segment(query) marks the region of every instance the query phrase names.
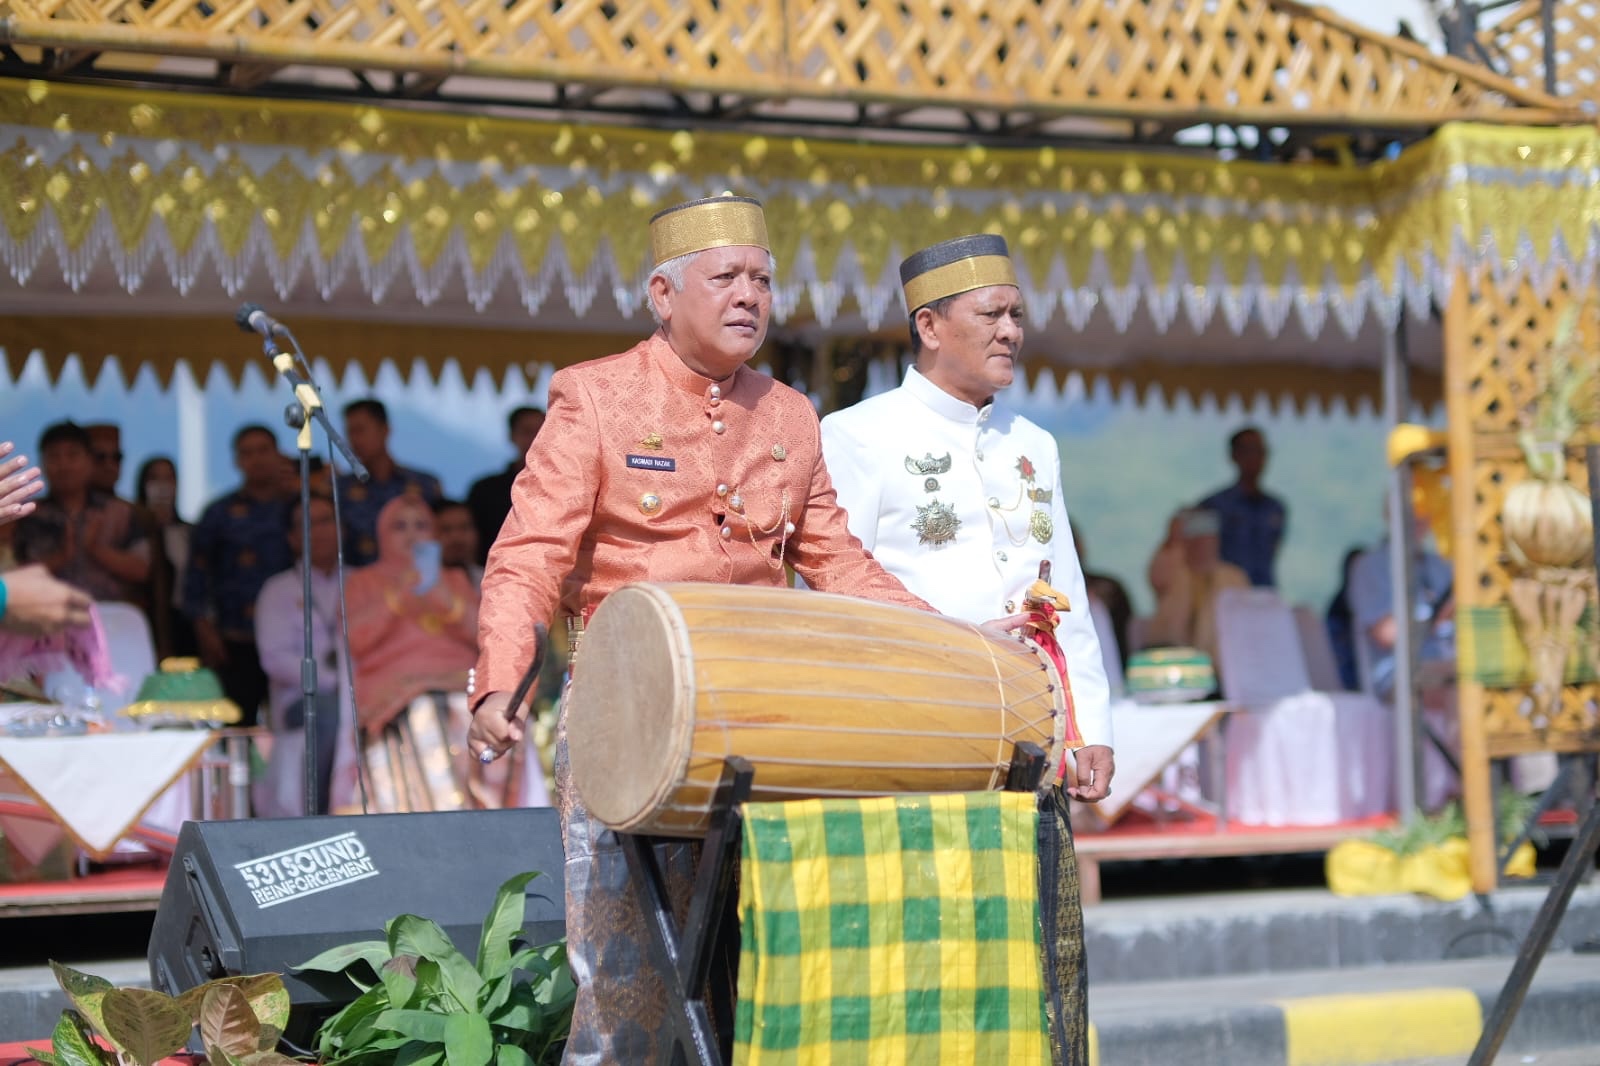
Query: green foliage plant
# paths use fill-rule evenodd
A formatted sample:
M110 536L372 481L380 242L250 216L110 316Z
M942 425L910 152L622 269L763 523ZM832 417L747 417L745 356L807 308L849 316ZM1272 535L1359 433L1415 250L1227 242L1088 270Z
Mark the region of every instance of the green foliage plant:
M196 987L177 997L142 988L115 988L110 982L51 961L52 972L73 1006L63 1012L52 1034L52 1050L29 1048L28 1053L46 1066L151 1066L184 1049L197 1026L211 1066L302 1066L298 1061L275 1050L290 1013L290 998L278 974L263 974L221 978Z
M558 1063L570 1026L575 993L563 940L538 948L522 941L526 886L539 874L526 872L501 885L482 929L476 966L459 951L436 923L414 915L401 915L386 923L384 940L353 943L325 951L297 969L346 974L362 994L323 1024L318 1034L318 1059L327 1066L553 1066Z
M1435 815L1418 818L1408 824L1378 831L1370 837L1374 842L1403 857L1416 854L1444 844L1453 837L1465 837L1468 831L1465 816L1458 802L1452 801ZM1535 798L1507 789L1501 789L1497 802L1497 834L1502 844L1508 844L1518 838L1531 816L1537 802ZM1542 846L1546 839L1535 827L1529 837L1533 844Z

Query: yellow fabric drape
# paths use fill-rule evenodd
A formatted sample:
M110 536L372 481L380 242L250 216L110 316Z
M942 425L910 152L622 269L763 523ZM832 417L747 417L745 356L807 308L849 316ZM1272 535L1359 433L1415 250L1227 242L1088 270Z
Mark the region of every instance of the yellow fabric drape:
M425 270L459 237L477 271L509 240L524 268L535 272L558 234L572 269L582 273L603 246L626 271L643 264L649 215L714 185L764 195L781 272L793 270L800 241L811 244L816 278L832 279L847 241L867 278L882 275L892 254L974 230L1004 233L1036 282L1060 259L1072 280L1087 280L1099 255L1111 285L1126 285L1139 262L1157 287L1174 283L1177 262L1202 287L1215 272L1230 285L1295 286L1353 286L1367 275L1390 287L1402 266L1424 275L1428 256L1447 259L1458 239L1489 241L1503 271L1532 268L1517 259L1527 249L1542 263L1561 245L1580 256L1600 218L1600 134L1591 126L1539 129L1452 125L1392 163L1367 168L1266 164L1148 153L906 146L479 118L350 105L203 97L17 81L0 82L0 120L23 131L0 155L0 175L17 194L0 202L0 232L21 245L52 215L69 250L82 247L96 218L107 217L121 252L132 253L160 229L182 257L209 226L224 254L237 255L258 226L280 256L288 256L311 230L315 254L327 260L350 241L377 261L405 234ZM91 134L102 151L52 150L71 133ZM262 148L279 154L266 166L253 160Z
M55 264L76 289L108 261L127 288L162 270L180 292L213 271L232 289L259 282L263 266L279 289L310 284L325 294L359 283L380 303L386 292L431 305L458 279L476 307L509 284L530 308L564 285L570 306L584 310L609 285L630 291L646 269L649 215L682 199L728 189L765 200L786 314L826 326L841 308L858 307L872 329L898 318L897 258L931 241L979 230L1006 235L1026 291L1049 302L1100 293L1102 307L1134 306L1108 295L1178 298L1192 319L1288 300L1304 315L1349 316L1408 290L1440 292L1466 261L1488 263L1490 277L1538 277L1600 248L1600 132L1589 126L1543 129L1452 124L1394 161L1369 167L1231 162L1175 154L885 145L786 137L546 123L331 103L270 101L0 80L0 120L14 132L0 156L0 258L20 286ZM519 360L517 340L466 355L469 368ZM137 357L170 368L152 340L143 339ZM423 339L430 367L451 354ZM605 305L611 332L633 328ZM67 353L60 345L47 350L57 366Z

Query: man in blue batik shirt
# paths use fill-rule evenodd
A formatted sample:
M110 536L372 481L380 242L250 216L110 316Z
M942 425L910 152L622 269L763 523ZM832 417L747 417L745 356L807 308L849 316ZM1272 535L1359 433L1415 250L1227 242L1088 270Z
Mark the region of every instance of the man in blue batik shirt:
M1230 457L1239 475L1234 484L1209 496L1199 503L1199 508L1216 512L1221 520L1220 553L1223 560L1244 570L1255 587L1272 587L1276 585L1274 566L1287 524L1287 509L1281 500L1263 490L1260 483L1267 462L1268 450L1261 430L1247 426L1233 434L1229 442Z
M191 534L191 556L185 576L182 609L193 623L203 662L217 673L227 696L241 707L245 725L254 725L268 688L255 641L254 614L258 595L267 578L288 568L293 561L284 532L290 500L282 491L282 461L274 434L263 425L249 425L236 432L233 442L235 464L243 479L242 485L208 505Z
M386 406L377 399L367 398L352 402L343 409L346 436L352 452L367 469L371 479L363 483L347 472L338 476L337 483L344 529L345 561L347 566L365 566L377 559L376 529L379 512L391 501L409 492L416 493L430 505L442 498L440 483L434 475L398 465L388 451L390 426Z

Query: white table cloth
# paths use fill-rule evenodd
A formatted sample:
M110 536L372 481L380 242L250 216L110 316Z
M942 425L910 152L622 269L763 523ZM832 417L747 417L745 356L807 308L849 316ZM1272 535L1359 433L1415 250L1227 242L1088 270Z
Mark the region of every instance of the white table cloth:
M20 737L0 735L0 770L7 771L80 847L99 860L109 856L125 836L141 822L171 833L189 816L187 773L200 759L215 737L207 730L160 730L65 736ZM35 819L1 818L7 835L26 840L34 850L43 843ZM34 821L32 828L13 824Z
M1218 597L1219 671L1226 700L1241 707L1224 723L1228 817L1240 824L1270 826L1320 826L1359 820L1394 809L1393 715L1382 703L1365 694L1313 692L1294 616L1272 590L1231 588Z
M1112 794L1094 805L1094 813L1104 825L1114 824L1149 787L1164 780L1170 769L1187 760L1197 766L1199 757L1196 742L1211 730L1228 711L1227 705L1217 702L1158 705L1123 699L1112 704L1116 767Z

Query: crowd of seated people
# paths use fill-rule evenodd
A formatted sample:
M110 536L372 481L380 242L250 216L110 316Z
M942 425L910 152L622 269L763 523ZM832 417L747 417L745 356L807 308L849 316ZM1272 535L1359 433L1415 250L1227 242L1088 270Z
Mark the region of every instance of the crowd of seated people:
M0 568L35 563L96 599L134 603L146 612L158 657L194 655L216 674L248 724L293 736L305 722L301 683L302 635L300 466L265 425L243 425L231 438L237 484L208 504L192 524L179 513L176 464L167 456L148 456L138 467L131 500L116 495L124 460L117 426L59 423L46 428L37 446L47 488L32 514L4 529ZM463 748L451 739L465 728L464 679L476 658L475 621L484 557L507 512L512 481L545 416L537 408L519 408L509 415L510 462L476 481L464 501L445 499L436 476L400 463L390 452L389 414L380 400L361 398L343 408L345 429L353 451L371 474L365 482L311 463L314 651L319 660L318 751L328 761L336 720L352 713L338 703L334 649L343 645L333 562L343 547L351 650L361 741L354 756L379 777L384 801L401 806L500 803L541 791L499 777L491 783L458 760L449 776L421 782L394 777L437 737L444 751ZM1147 569L1155 611L1139 619L1123 586L1111 576L1086 573L1091 595L1104 609L1123 666L1131 652L1163 646L1191 647L1217 658L1216 600L1225 589L1275 586L1277 557L1287 530L1287 507L1261 485L1269 454L1261 430L1246 427L1229 438L1228 453L1237 473L1233 483L1176 512ZM1326 614L1343 686L1390 699L1395 625L1385 542L1346 557L1344 585ZM1417 609L1427 617L1424 662L1451 662L1449 566L1425 548L1415 567ZM1449 687L1435 685L1427 704L1446 723ZM299 793L281 774L276 791L286 808ZM339 804L325 789L319 807Z
M1287 531L1288 508L1262 485L1269 452L1263 433L1247 426L1228 438L1228 455L1237 473L1233 483L1176 512L1148 564L1147 577L1155 606L1150 615L1119 619L1112 609L1112 629L1125 665L1130 653L1172 646L1204 651L1220 672L1217 601L1227 589L1277 588L1277 559ZM1459 791L1459 777L1452 764L1459 746L1455 708L1452 568L1433 548L1426 525L1419 515L1411 594L1419 652L1418 688L1425 738L1424 768L1425 806L1436 809ZM1394 652L1398 632L1388 536L1371 545L1349 549L1341 564L1341 585L1323 615L1331 689L1364 692L1392 705L1395 681ZM1111 607L1126 603L1127 594L1112 578L1090 579L1090 595Z
M1218 656L1216 606L1219 595L1229 588L1276 587L1276 562L1287 528L1287 506L1262 486L1268 455L1264 434L1255 427L1244 427L1230 436L1227 453L1237 472L1233 483L1174 513L1149 562L1145 575L1156 606L1150 615L1133 618L1126 591L1109 578L1090 579L1091 596L1104 602L1110 614L1123 663L1131 653L1155 648L1180 647L1201 650L1215 663Z
M426 809L539 801L543 780L513 781L517 766L476 768L457 760L433 781L411 779L438 763L417 747L437 741L441 751L465 751L465 682L476 657L476 621L487 525L504 520L520 455L473 486L471 503L444 499L437 477L398 463L389 452L389 413L377 399L360 399L343 408L344 428L354 453L372 475L365 481L310 463L313 654L318 663L316 715L323 811L350 805L352 795L341 795L333 761L342 734L359 735L356 754L371 772L388 774L368 798L368 809ZM263 725L274 735L265 790L257 789L266 813L296 813L304 806L298 768L306 716L301 676L304 648L300 460L281 453L276 433L262 425L243 425L230 440L237 482L188 522L179 512L177 466L169 456L149 456L140 463L129 500L116 495L124 460L117 426L60 422L45 428L37 445L45 485L31 514L4 528L0 570L35 564L99 601L129 602L145 612L155 658L195 656L216 675L248 726ZM343 621L335 576L340 546L347 575L344 600L357 713L339 700ZM518 408L509 418L512 445L525 453L544 418L536 408Z

